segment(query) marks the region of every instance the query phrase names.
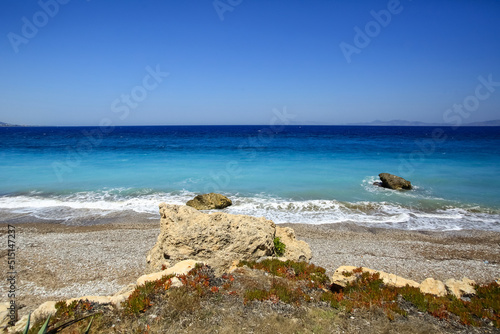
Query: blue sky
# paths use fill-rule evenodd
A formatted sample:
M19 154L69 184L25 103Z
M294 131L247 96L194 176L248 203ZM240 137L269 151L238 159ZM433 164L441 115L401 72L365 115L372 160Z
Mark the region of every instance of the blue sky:
M459 118L465 122L500 119L500 2L496 0L475 1L471 0L428 1L418 0L365 1L179 0L110 1L99 0L47 0L35 1L3 0L0 4L0 122L33 125L98 125L104 118L116 125L238 124L268 124L273 117L273 108L295 115L294 124L339 124L397 119L430 122L447 122ZM467 110L452 107L468 103Z

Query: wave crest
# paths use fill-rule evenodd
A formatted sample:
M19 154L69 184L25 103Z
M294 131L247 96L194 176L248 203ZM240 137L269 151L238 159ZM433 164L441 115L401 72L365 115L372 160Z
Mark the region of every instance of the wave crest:
M274 197L263 194L253 196L229 195L234 204L223 211L230 213L257 216L263 216L277 223L300 223L313 224L350 223L417 230L442 230L475 229L500 231L500 212L491 209L478 207L461 207L423 197L417 206L389 201L371 201L345 202L333 200L311 200L299 201ZM156 192L151 189L117 188L96 191L61 194L52 194L34 191L29 193L0 196L0 209L3 219L19 216L31 217L41 220L60 220L70 224L74 221L84 222L89 216L102 217L123 216L127 213L140 214L150 219L159 219L158 203L184 204L197 194L188 191L172 192ZM424 201L432 201L431 206Z

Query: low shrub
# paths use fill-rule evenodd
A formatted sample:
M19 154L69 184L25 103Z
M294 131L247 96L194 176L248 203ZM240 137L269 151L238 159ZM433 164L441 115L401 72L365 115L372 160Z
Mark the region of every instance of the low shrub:
M309 281L309 288L322 288L329 283L329 278L325 275L326 270L324 268L305 262L297 262L288 260L284 262L277 259L267 259L259 263L252 261L242 261L237 265L241 267L245 265L249 267L249 268L263 270L268 272L275 276L286 278L293 280L300 280Z
M152 306L152 301L155 295L168 289L171 285L171 279L175 275L170 275L168 276L164 276L160 279L155 281L148 281L144 284L137 287L127 299L121 304L124 308L125 313L131 315L145 312L148 308Z
M300 305L302 301L310 302L310 296L306 294L299 288L293 285L289 285L286 281L280 281L274 280L270 290L265 290L256 288L252 289L246 291L244 295L244 302L256 300L260 301L269 300L276 302L281 301L288 304L292 304Z
M274 240L274 244L275 254L279 257L283 256L285 253L286 246L285 244L281 242L279 237L275 237Z

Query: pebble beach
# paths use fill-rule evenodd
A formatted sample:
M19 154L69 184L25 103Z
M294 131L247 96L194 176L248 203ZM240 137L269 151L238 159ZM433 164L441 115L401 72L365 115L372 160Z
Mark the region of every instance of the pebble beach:
M31 311L44 301L65 299L89 295L111 295L131 283L144 273L147 252L154 246L159 230L159 222L91 225L87 226L69 226L60 224L38 223L16 224L16 268L18 275L16 301L20 308L20 316ZM297 238L306 241L310 246L313 254L312 263L324 267L330 276L341 265L362 266L391 273L420 282L429 276L439 280L467 277L479 283L489 282L500 278L500 232L469 230L443 232L415 231L363 227L353 224L330 224L318 225L296 224L279 224L291 227L295 230ZM2 238L6 238L7 224L1 224ZM7 250L2 250L2 262L7 263ZM1 296L7 296L6 285L1 285ZM2 270L0 280L6 281L6 270Z

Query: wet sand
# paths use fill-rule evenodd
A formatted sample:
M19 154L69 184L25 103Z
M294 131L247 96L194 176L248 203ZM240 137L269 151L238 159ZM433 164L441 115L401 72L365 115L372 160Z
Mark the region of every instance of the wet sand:
M16 270L18 274L16 298L17 305L25 305L20 311L20 315L27 313L44 301L65 299L87 295L111 295L130 283L134 283L144 270L146 254L155 243L159 232L159 220L146 223L106 224L86 226L72 226L44 223L26 223L16 224ZM436 232L420 231L407 231L364 227L353 224L308 225L302 224L284 224L295 229L297 237L309 243L313 253L312 262L325 268L330 275L340 265L363 266L396 274L419 282L428 277L443 280L450 278L460 279L464 276L482 283L500 278L500 232L470 231ZM0 287L3 302L7 301L7 249L3 246L0 255L1 270L0 278L3 283ZM7 224L1 224L1 238L7 246Z

